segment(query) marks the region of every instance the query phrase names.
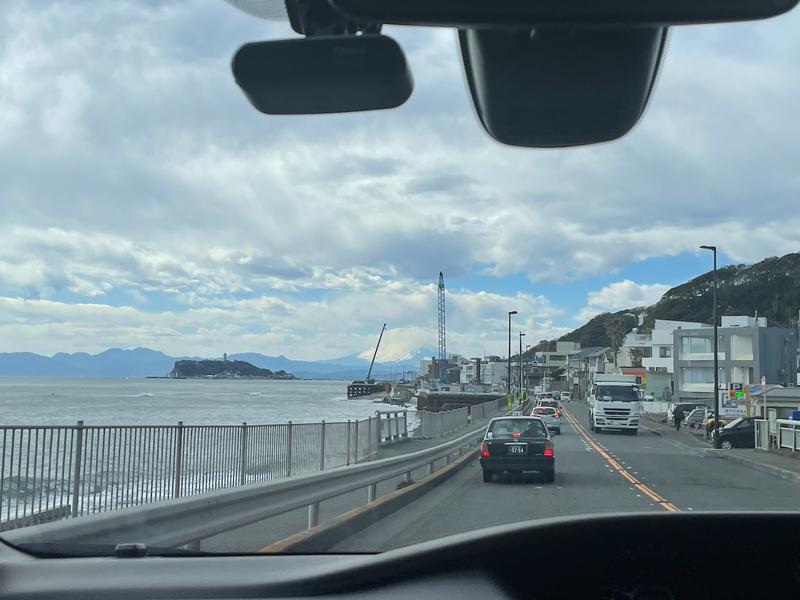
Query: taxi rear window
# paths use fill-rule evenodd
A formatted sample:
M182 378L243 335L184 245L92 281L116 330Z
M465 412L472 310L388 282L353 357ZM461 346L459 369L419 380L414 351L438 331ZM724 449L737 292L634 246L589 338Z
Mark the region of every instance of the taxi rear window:
M551 415L556 413L556 412L555 408L548 406L541 406L543 407L538 407L534 409L533 413L539 415L543 414L547 414Z
M487 432L487 438L500 439L513 438L517 437L524 438L542 438L547 437L547 431L542 421L535 419L503 419L491 423Z

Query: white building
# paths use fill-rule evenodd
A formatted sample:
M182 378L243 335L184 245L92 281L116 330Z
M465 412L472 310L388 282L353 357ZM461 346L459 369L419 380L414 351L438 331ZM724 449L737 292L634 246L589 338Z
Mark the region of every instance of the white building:
M580 343L564 341L556 341L554 351L539 351L535 353L536 360L539 366L548 368L548 370L555 370L561 368L566 369L568 365L570 355L581 349Z
M747 386L759 383L763 376L767 384L788 386L796 379L797 330L778 327L768 327L765 318L742 316L723 316L718 331L717 379L721 387L733 382ZM713 333L707 326L699 329L686 328L674 331L674 391L684 401L702 401L710 404L714 399L714 344Z
M508 367L507 360L494 356L481 359L480 370L480 382L487 384L505 384L507 377L507 373ZM460 363L460 383L472 383L476 381L477 363L477 359Z
M674 331L682 329L697 329L711 327L711 325L700 323L669 320L656 320L652 332L648 334L637 334L629 345L629 338L632 334L626 336L625 346L641 347L646 350L641 364L648 372L659 373L673 373L674 368L673 353ZM626 350L625 355L630 356ZM645 342L644 337L648 338Z

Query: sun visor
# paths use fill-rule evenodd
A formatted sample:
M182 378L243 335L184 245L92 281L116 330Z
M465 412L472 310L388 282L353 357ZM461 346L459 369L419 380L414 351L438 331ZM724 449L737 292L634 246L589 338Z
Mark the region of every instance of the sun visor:
M607 28L579 28L543 27L530 30L467 29L459 31L461 54L473 102L484 128L492 137L505 144L530 147L560 147L590 144L612 140L623 136L638 122L650 98L665 48L667 27Z

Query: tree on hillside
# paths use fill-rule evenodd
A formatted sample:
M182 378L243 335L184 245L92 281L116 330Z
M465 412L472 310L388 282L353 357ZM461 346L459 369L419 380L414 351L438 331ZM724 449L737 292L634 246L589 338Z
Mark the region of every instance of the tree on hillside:
M617 353L622 344L627 331L624 315L613 315L613 317L606 322L605 327L606 333L610 341L610 345L614 354L615 368L617 365Z
M641 348L630 348L628 351L632 366L637 367L642 367L643 352Z

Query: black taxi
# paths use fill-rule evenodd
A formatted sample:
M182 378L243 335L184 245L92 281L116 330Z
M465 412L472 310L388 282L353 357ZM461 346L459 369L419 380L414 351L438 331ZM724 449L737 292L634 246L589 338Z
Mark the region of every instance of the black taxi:
M555 480L555 467L554 446L545 423L542 419L536 416L508 416L493 419L489 424L480 448L480 460L484 482L491 482L494 474L508 473L521 475L526 473L537 472L549 483Z

